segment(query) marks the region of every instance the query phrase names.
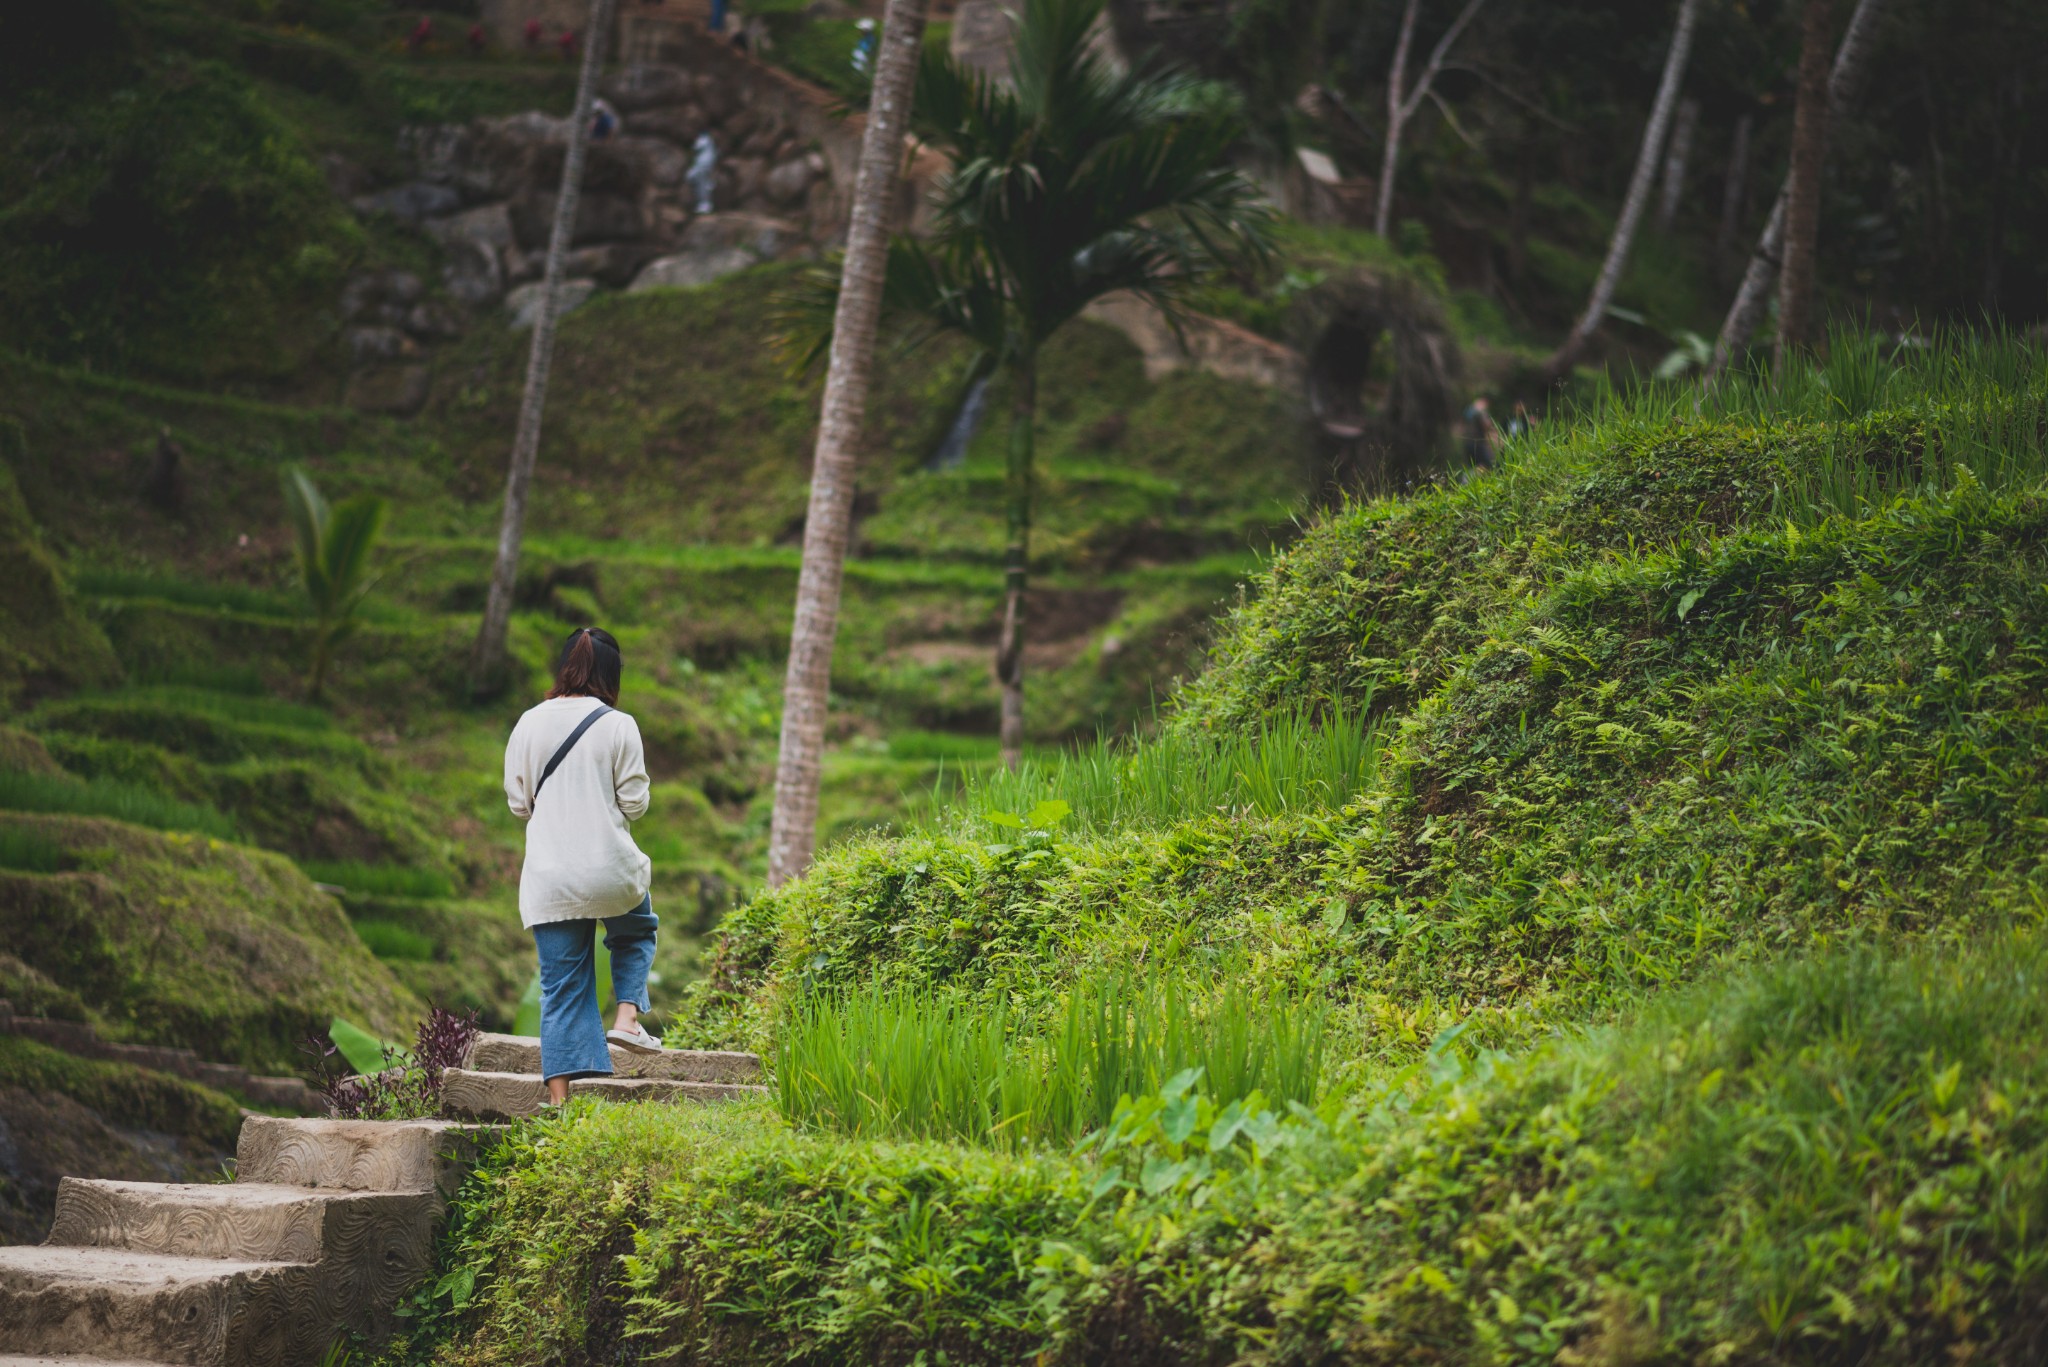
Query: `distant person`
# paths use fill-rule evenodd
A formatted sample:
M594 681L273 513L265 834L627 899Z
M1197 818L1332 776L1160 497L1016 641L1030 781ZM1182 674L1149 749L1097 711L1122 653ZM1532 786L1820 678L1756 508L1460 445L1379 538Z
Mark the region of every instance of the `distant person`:
M522 923L533 933L539 961L541 1065L552 1105L566 1101L571 1079L612 1073L608 1042L638 1053L658 1053L662 1043L641 1025L659 923L650 903L651 862L632 840L630 825L648 810L649 782L641 737L633 717L617 710L622 664L618 642L605 630L585 627L571 633L563 648L548 698L527 711L513 729L505 754L504 785L510 811L527 825L519 898ZM601 921L618 1005L614 1027L607 1033L601 1017L594 946Z
M1516 400L1506 430L1506 435L1511 438L1518 438L1533 430L1534 421L1525 401Z
M529 50L538 50L544 38L543 24L537 19L528 19L523 28L523 33L525 45Z
M694 197L694 212L701 215L712 213L716 181L717 151L710 133L699 133L693 146L693 159L685 174L685 179Z
M614 108L604 99L598 97L593 104L593 117L591 136L594 140L602 140L608 137L620 127L620 119Z
M1464 453L1469 463L1476 468L1491 469L1495 464L1500 434L1491 416L1488 400L1482 395L1474 399L1464 412L1462 439Z
M467 34L467 42L470 52L474 55L482 55L487 49L487 38L485 28L480 23L471 25Z
M870 72L878 40L875 19L864 17L857 21L859 36L851 56L852 67L855 72L864 76Z
M432 39L433 28L431 18L422 16L406 40L407 50L417 53Z
M564 30L555 41L564 60L575 57L578 40L576 30Z
M709 27L711 32L723 32L725 25L728 6L728 0L711 0Z

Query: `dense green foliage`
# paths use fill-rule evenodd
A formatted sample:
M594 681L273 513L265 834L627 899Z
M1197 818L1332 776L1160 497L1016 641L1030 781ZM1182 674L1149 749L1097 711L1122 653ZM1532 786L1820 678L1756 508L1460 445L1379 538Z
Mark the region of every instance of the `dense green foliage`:
M1956 953L1835 952L1678 996L1626 1030L1545 1045L1515 1060L1444 1044L1352 1103L1288 1117L1177 1111L1174 1091L1126 1109L1106 1142L1071 1156L800 1136L750 1109L584 1108L514 1133L467 1189L426 1340L459 1330L438 1360L468 1364L606 1360L619 1349L716 1362L1007 1362L1268 1363L1409 1363L1424 1343L1442 1360L1525 1363L2023 1360L2040 1345L2048 1097L2038 929Z
M517 1139L479 1177L449 1263L476 1295L442 1323L445 1361L507 1362L536 1343L578 1361L625 1342L730 1360L1016 1361L1409 1362L1421 1343L1448 1360L1533 1362L2027 1359L2043 1299L2042 912L2048 527L2041 461L2048 374L2038 348L2011 347L1893 370L1844 347L1835 365L1772 390L1732 389L1699 414L1646 393L1517 447L1496 476L1341 510L1278 560L1226 630L1215 669L1167 720L1164 745L1244 730L1286 708L1372 708L1391 741L1368 785L1339 810L1249 811L1067 831L1046 812L1021 835L962 826L840 845L799 882L730 916L688 1026L702 1038L777 1045L780 1022L849 991L953 994L954 1031L1052 1032L1103 970L1130 966L1331 998L1328 1101L1311 1114L1257 1102L1231 1110L1176 1078L1071 1152L823 1139L718 1117L576 1114ZM801 1118L865 1128L857 1106Z

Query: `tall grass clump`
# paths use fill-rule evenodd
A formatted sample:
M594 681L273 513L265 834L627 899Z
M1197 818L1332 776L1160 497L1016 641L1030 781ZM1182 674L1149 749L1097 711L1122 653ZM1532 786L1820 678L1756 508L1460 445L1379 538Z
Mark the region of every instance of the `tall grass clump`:
M1286 708L1250 727L1212 735L1193 728L1170 728L1140 739L1114 739L1101 734L1091 743L1048 757L1028 756L1015 771L997 768L973 775L953 801L936 805L927 824L938 825L1028 811L1047 799L1067 803L1078 826L1102 831L1120 826L1161 825L1217 813L1271 816L1308 809L1337 809L1373 783L1384 739L1370 719L1370 695L1348 705L1327 709L1320 717L1309 707Z
M65 777L16 771L0 771L0 810L61 813L112 818L158 829L196 832L226 840L238 838L232 819L210 806L176 800L146 788L105 778L82 781Z
M1838 327L1822 355L1804 355L1780 372L1765 366L1730 374L1707 387L1652 381L1599 386L1575 406L1558 437L1568 442L1573 430L1605 429L1608 433L1678 426L1699 421L1754 425L1809 423L1820 449L1776 491L1767 522L1811 527L1831 516L1862 517L1901 494L1952 484L1962 473L1995 491L2021 487L2048 477L2048 343L2011 332L1946 331L1920 345Z
M1007 1005L922 989L883 987L808 996L791 1010L777 1044L776 1081L780 1112L793 1125L867 1137L949 1139L1011 1149L1028 1143L1069 1144L1111 1121L1120 1099L1150 1094L1185 1069L1200 1069L1199 1088L1220 1107L1258 1094L1272 1105L1314 1102L1322 1082L1325 1016L1320 1007L1230 985L1204 999L1175 981L1114 974L1077 984L1051 1026L1035 1026Z
M22 826L0 826L0 869L13 871L46 873L60 871L64 865L64 852L60 844L41 832Z

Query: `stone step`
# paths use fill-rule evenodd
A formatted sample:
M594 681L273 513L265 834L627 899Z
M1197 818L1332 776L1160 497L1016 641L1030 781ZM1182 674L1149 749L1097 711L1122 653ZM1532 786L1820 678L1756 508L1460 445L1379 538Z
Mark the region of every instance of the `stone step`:
M20 1354L91 1355L108 1360L141 1359L184 1367L274 1367L317 1358L331 1338L331 1327L312 1305L313 1269L302 1263L200 1259L105 1249L44 1246L0 1247L0 1349Z
M655 1078L678 1081L734 1083L758 1082L762 1068L758 1056L747 1052L667 1049L654 1054L639 1053L613 1045L608 1047L615 1076L625 1078ZM481 1033L472 1049L465 1067L480 1072L542 1074L539 1038L506 1034Z
M540 1113L547 1101L546 1083L535 1074L449 1069L443 1074L441 1096L443 1115L481 1120L509 1120ZM768 1094L765 1086L646 1078L595 1077L570 1082L571 1097L592 1096L615 1101L717 1101Z
M396 1122L251 1116L245 1118L238 1141L237 1182L366 1191L403 1192L435 1191L451 1196L482 1146L495 1133L435 1118Z
M396 1328L393 1313L400 1297L431 1270L434 1228L444 1202L437 1191L397 1192L351 1191L256 1183L198 1185L64 1179L48 1244L124 1250L137 1253L254 1262L319 1263L304 1312L331 1329L345 1326L375 1340Z

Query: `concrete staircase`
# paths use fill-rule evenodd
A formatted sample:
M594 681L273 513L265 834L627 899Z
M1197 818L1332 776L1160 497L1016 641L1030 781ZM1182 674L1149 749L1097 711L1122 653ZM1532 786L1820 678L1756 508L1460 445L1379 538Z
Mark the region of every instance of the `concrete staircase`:
M590 1096L619 1101L713 1101L767 1093L758 1083L761 1062L754 1054L724 1051L664 1050L657 1054L639 1054L613 1046L610 1050L613 1076L575 1080L570 1086L571 1097ZM548 1098L540 1072L539 1041L531 1037L484 1033L471 1051L467 1068L447 1070L442 1083L443 1115L474 1120L509 1120L537 1114Z
M532 1115L546 1101L535 1039L485 1034L463 1068L444 1074L443 1119L388 1122L248 1116L239 1137L236 1179L224 1184L161 1184L64 1178L50 1238L41 1246L0 1247L0 1367L272 1367L316 1363L343 1331L380 1341L393 1329L398 1301L431 1269L433 1239L448 1200L493 1129L466 1121ZM618 1077L577 1082L575 1093L624 1100L713 1100L758 1093L759 1060L749 1054L685 1051L638 1056L614 1049Z

